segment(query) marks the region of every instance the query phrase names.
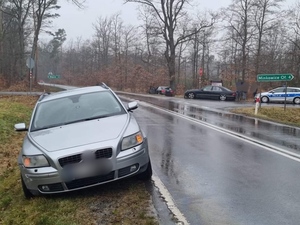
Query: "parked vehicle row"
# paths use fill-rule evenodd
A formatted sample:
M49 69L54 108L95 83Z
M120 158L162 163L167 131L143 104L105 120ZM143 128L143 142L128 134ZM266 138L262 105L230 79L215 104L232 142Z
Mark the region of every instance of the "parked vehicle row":
M184 98L189 99L211 99L225 101L234 101L238 97L237 92L229 89L223 86L208 85L198 89L194 89L186 90L184 94ZM296 104L300 104L300 87L279 87L269 91L260 93L256 93L254 97L255 102L258 98L263 103L267 103L271 102L275 103L284 102ZM174 91L170 87L164 86L159 86L155 93L164 95L169 96L174 96Z

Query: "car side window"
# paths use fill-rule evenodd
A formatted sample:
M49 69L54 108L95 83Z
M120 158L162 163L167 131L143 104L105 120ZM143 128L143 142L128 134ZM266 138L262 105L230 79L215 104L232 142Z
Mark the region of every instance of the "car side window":
M282 88L278 88L273 90L274 93L283 92L285 92L285 88L283 86Z
M220 87L216 86L212 86L212 91L222 91L222 89Z
M211 91L212 90L212 86L207 86L203 88L203 91Z

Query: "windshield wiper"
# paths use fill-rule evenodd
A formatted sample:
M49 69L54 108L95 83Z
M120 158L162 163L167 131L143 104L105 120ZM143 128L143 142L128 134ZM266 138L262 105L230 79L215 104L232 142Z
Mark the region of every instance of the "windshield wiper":
M38 131L52 128L66 125L80 122L88 121L92 120L105 118L110 116L112 115L99 115L101 116L97 116L81 119L72 121L64 123L55 124L34 129L31 131Z
M81 119L72 121L64 123L63 125L67 125L69 124L81 122L93 120L98 119L109 117L111 115L103 115L101 116L97 116Z

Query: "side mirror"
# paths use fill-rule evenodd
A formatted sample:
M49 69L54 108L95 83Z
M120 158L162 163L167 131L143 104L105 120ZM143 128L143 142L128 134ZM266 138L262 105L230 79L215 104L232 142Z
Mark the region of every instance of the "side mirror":
M14 125L15 131L28 131L28 127L27 129L25 123L19 123Z
M134 102L129 102L127 106L127 110L130 111L134 110L138 108L138 104L135 100Z

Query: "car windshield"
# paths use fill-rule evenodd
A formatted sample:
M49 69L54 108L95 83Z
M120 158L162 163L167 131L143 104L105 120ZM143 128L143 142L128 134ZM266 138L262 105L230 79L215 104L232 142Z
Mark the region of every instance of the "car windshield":
M111 116L118 115L125 113L124 109L112 93L104 91L105 92L96 92L70 96L57 99L49 101L41 102L37 107L33 119L31 126L31 131L35 131L39 130L72 123L89 120L107 117Z

